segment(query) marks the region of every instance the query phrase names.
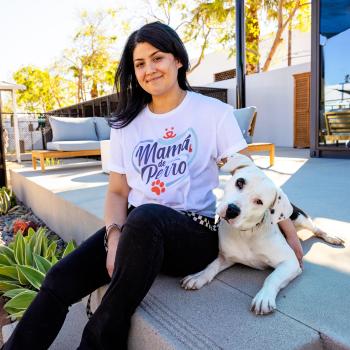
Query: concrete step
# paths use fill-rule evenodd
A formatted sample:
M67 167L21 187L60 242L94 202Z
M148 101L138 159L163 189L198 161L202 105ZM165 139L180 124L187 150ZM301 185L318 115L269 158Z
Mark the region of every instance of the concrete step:
M319 336L318 332L279 311L269 316L256 316L249 311L251 299L248 295L217 280L208 286L199 291L192 292L183 290L180 286L178 279L160 275L133 317L129 341L129 350L161 350L182 349L186 350L207 349L235 349L240 350L259 349L274 350L311 349L315 350L322 349L322 342ZM87 321L84 303L77 303L70 309L63 327L49 350L68 350L75 349L79 344L83 328ZM5 342L12 332L15 324L3 327L3 335Z

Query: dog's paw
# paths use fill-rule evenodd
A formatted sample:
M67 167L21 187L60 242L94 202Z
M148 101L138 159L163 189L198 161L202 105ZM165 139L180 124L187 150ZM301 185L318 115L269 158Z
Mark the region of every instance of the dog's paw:
M325 241L331 244L336 245L344 245L345 241L342 239L336 236L327 236L326 238L325 236Z
M262 288L257 294L254 298L251 305L251 311L255 313L257 315L261 315L268 314L272 312L276 309L276 296L272 292Z
M182 288L186 289L187 290L197 290L201 288L207 283L210 281L206 278L204 273L202 272L200 272L192 275L189 275L184 278L180 281Z

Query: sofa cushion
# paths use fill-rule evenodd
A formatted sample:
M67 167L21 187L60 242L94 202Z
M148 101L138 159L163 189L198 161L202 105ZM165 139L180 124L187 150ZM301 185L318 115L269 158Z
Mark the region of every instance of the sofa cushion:
M85 140L98 141L97 135L95 129L95 124L93 118L78 118L56 117L50 117L49 119L53 135L52 142L61 141L73 141Z
M47 145L47 150L68 151L75 151L88 150L92 150L99 149L100 145L99 141L57 141L53 142L48 142Z
M105 117L93 117L95 123L98 140L109 140L110 138L110 128L107 121Z
M247 107L239 109L235 109L234 111L234 115L236 119L244 137L247 143L252 143L252 138L248 133L248 131L256 110L256 107L252 106L251 107Z

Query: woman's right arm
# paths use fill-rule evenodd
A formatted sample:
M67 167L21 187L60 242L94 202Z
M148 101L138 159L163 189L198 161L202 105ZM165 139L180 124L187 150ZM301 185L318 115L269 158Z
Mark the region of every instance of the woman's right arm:
M106 227L114 223L121 225L125 223L127 215L128 196L130 189L127 183L125 174L121 174L114 172L110 172L109 181L105 203L104 218ZM115 257L120 235L120 232L116 229L112 229L108 237L108 250L106 263L106 267L109 275L112 277L114 267Z

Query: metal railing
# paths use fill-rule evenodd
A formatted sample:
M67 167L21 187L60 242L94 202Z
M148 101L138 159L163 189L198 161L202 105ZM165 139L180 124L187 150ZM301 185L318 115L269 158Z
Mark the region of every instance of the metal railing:
M118 94L116 93L103 96L90 100L86 101L73 105L51 111L51 113L60 114L64 114L71 117L80 117L103 116L107 116L116 110L118 103ZM206 87L192 87L194 91L204 94L204 95L216 98L224 102L227 102L227 89L222 88Z
M53 115L58 116L65 116L52 113L16 113L18 122L20 153L24 154L33 150L37 150L46 149L46 135L49 128L48 117ZM12 161L16 151L15 136L14 117L14 113L6 113L2 112L2 123L3 135L4 151L7 159Z

